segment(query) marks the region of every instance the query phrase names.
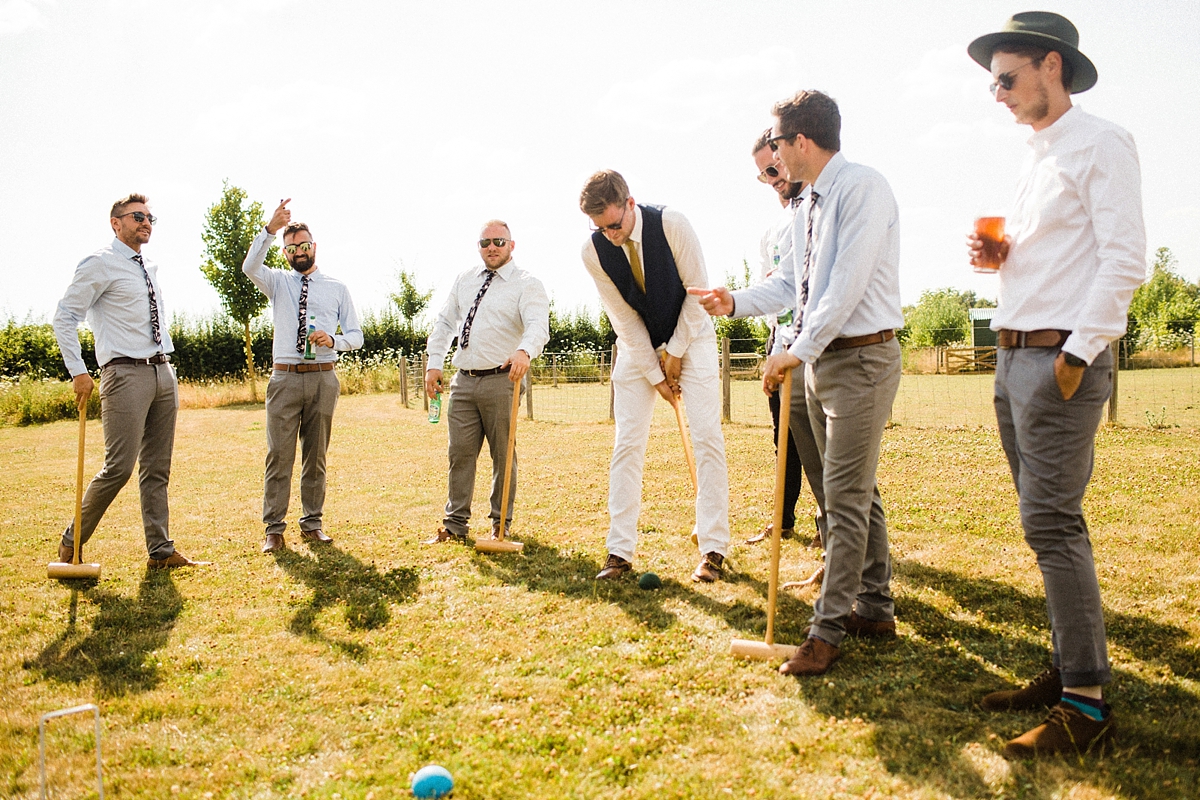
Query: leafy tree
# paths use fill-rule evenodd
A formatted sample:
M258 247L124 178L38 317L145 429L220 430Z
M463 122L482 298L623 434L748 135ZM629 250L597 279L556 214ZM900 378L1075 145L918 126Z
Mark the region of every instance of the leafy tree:
M1129 310L1129 327L1127 338L1135 350L1155 349L1168 350L1177 348L1191 341L1196 320L1200 317L1200 286L1191 284L1178 273L1178 263L1168 247L1157 249L1148 281L1135 291Z
M432 290L423 293L419 291L414 282L415 275L410 274L406 269L402 268L398 272L397 276L400 286L400 291L396 293L390 293L389 298L396 307L410 332L417 332L417 324L420 317L428 306L433 294Z
M903 340L907 345L914 347L925 347L944 346L969 340L970 326L968 298L974 302L974 292L961 293L951 288L937 290L927 290L923 292L917 304L904 309L905 325Z
M246 379L250 385L253 399L257 400L251 323L266 307L268 300L243 273L241 268L253 240L264 225L263 206L258 202L246 204L247 194L242 188L230 186L227 180L223 184L222 198L208 210L202 237L205 247L206 261L200 268L205 277L217 291L225 310L243 329L246 364ZM273 268L283 268L287 266L277 246L271 246L266 259L266 265Z

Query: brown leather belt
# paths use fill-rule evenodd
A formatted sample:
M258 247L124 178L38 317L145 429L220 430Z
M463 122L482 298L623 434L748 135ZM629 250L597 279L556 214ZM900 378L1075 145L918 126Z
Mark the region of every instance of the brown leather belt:
M835 351L854 348L885 342L895 338L895 330L889 329L875 333L853 337L844 337L835 339L826 347L825 352Z
M332 371L335 367L335 362L327 362L307 364L298 364L278 363L273 363L273 369L278 371L302 373Z
M148 358L116 357L105 363L103 367L115 365L158 365L170 363L170 356L164 353L160 353Z
M998 343L1001 348L1019 348L1034 347L1043 348L1058 347L1071 335L1071 331L1050 329L1030 331L1015 331L1001 328L998 332Z
M471 377L483 377L500 374L508 373L511 369L511 365L482 370L475 370L463 369L457 370L461 373Z

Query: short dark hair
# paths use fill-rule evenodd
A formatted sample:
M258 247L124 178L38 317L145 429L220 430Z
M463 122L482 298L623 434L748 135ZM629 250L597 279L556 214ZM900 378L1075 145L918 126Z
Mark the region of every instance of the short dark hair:
M835 152L840 151L840 114L836 101L824 93L813 90L802 90L786 100L778 102L772 109L772 114L778 118L780 133L789 138L801 134L823 149Z
M148 199L145 195L138 193L131 193L126 196L114 202L110 211L110 218L116 218L123 214L128 206L134 204L141 204L148 205Z
M288 224L284 229L282 234L284 239L290 236L292 236L302 231L309 233L310 239L312 238L312 234L307 224L300 222L294 222Z
M751 152L752 156L756 154L763 149L769 146L770 139L772 138L772 130L768 127L764 132L757 137Z
M1058 51L1032 44L1018 43L997 45L993 50L993 54L1000 52L1023 57L1030 58L1035 69L1040 68L1042 61L1051 52L1059 52L1062 65L1060 75L1063 87L1070 92L1075 73L1075 65Z
M628 185L622 176L614 170L602 170L593 174L585 184L580 196L580 209L588 216L595 216L602 213L611 205L619 206L625 203L629 197Z

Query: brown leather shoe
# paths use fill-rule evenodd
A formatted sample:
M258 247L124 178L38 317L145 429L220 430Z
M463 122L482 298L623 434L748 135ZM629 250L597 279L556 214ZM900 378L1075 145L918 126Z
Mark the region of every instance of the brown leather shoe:
M1005 758L1020 759L1053 754L1101 754L1114 738L1115 726L1111 708L1105 704L1104 711L1105 717L1101 720L1094 720L1066 702L1061 702L1052 707L1046 721L1007 743L1003 751Z
M823 549L824 545L823 536L819 527L817 526L812 540L809 546L816 549Z
M492 522L492 529L490 538L494 540L499 540L500 526L498 522ZM510 536L512 531L512 524L509 520L505 525L505 534L506 538Z
M871 620L859 616L856 611L852 611L845 625L847 635L856 637L879 638L897 638L895 620Z
M620 557L613 554L609 554L603 568L596 576L596 580L608 580L617 578L629 572L632 567L631 563Z
M747 543L752 544L768 540L772 537L773 529L773 523L768 523L761 532L747 539ZM794 533L794 528L781 528L781 539L788 539L793 537Z
M1059 670L1052 667L1037 676L1026 686L1018 690L999 691L987 694L981 701L981 708L990 711L1025 710L1054 706L1060 702L1063 689Z
M815 637L808 637L791 658L779 667L780 674L787 675L807 676L825 674L840 655L840 649Z
M74 550L73 546L67 546L60 543L58 549L58 563L73 563L74 555ZM81 544L80 549L80 562L83 563L83 548Z
M325 544L332 543L332 538L323 533L322 529L315 529L310 531L301 531L301 537L306 541L313 543L320 543Z
M151 569L172 569L180 567L193 566L202 566L211 564L213 562L201 561L193 561L177 551L165 559L148 559L147 567Z
M283 534L273 534L266 534L262 548L262 552L266 554L285 549L286 547Z
M723 574L723 566L724 556L716 552L709 552L704 555L691 577L694 582L714 582L720 579Z
M468 537L464 534L461 535L453 533L443 527L439 527L435 535L431 538L422 541L422 544L429 545L438 544L444 542L451 541L464 544L469 542Z

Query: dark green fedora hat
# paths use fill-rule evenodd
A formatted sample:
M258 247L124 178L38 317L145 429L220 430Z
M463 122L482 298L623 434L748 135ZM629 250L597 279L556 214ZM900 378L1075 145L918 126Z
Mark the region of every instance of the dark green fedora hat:
M968 46L968 53L973 60L990 71L993 52L1000 44L1024 44L1042 47L1061 53L1063 59L1074 66L1074 75L1069 93L1080 93L1093 87L1097 81L1097 70L1091 61L1078 50L1079 35L1075 26L1063 16L1050 12L1033 11L1015 14L1005 24L1001 31L979 37Z

